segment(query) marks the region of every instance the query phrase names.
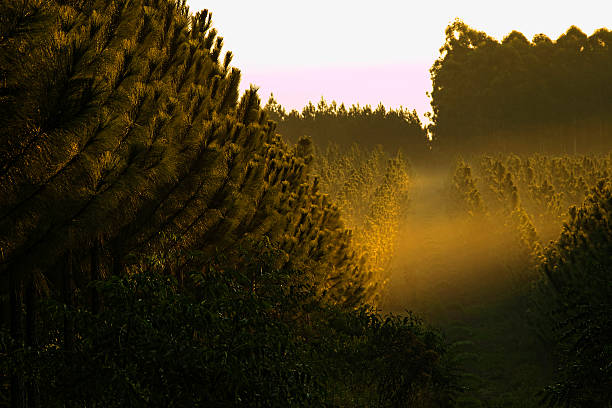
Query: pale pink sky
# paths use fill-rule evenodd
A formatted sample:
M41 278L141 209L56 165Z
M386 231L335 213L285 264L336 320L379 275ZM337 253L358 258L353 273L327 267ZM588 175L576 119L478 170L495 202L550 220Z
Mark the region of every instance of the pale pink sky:
M402 105L410 110L415 109L421 114L430 109L428 100L423 97L424 90L431 86L427 64L394 63L387 65L365 67L361 66L294 68L276 69L252 69L243 72L243 84L261 84L259 93L264 104L272 91L276 100L286 107L300 110L308 100L316 104L323 96L329 104L334 99L338 104L343 103L348 107L352 104L369 104L375 107L380 102L389 107L398 107Z
M611 28L612 0L522 0L502 1L480 0L376 0L310 0L306 1L284 0L187 0L192 11L207 9L213 12L213 25L224 39L224 49L235 53L232 65L242 70L241 90L247 89L252 84L259 86L261 99L266 102L271 92L286 109L300 109L310 101L316 103L323 96L330 101L376 105L381 101L386 107L416 109L421 116L431 108L426 92L431 90L429 69L439 55L439 48L443 45L445 27L458 17L477 30L485 31L494 38L501 39L514 29L530 38L542 32L555 40L572 25L578 25L588 36L601 27Z

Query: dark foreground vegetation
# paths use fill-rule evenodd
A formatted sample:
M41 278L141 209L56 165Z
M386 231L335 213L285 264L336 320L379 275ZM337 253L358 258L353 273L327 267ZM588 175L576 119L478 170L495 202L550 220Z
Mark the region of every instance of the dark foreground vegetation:
M612 314L612 298L610 294L612 286L612 226L610 222L612 215L612 185L601 181L586 199L582 208L570 208L570 217L558 241L548 249L542 266L547 278L545 286L545 299L551 303L553 330L561 346L562 364L559 370L560 375L559 382L548 387L547 400L555 404L601 407L609 406L612 402Z
M603 28L588 38L574 27L554 42L540 35L531 42L515 31L500 43L458 21L449 27L441 56L432 69L434 123L426 130L413 111L319 103L289 114L271 98L264 110L254 88L239 96L240 72L232 67L206 11L192 15L184 3L165 0L38 1L0 0L0 302L3 310L0 331L0 405L13 407L369 406L390 407L610 407L612 227L611 155L590 153L610 148L610 33ZM436 331L405 310L416 310L441 328ZM381 316L380 308L404 313Z
M245 250L243 264L221 270L212 261L202 270L187 274L181 283L163 272L163 264L152 260L131 267L129 274L90 283L89 288L97 291L105 303L96 314L84 306L86 298L71 309L56 301L42 302L37 310L46 322L36 328L37 346L18 347L4 332L3 344L13 348L9 358L3 361L3 371L18 377L27 390L26 404L52 407L75 406L127 407L260 406L449 406L457 391L453 373L448 370L445 348L438 334L426 328L412 316L382 318L365 307L350 309L320 302L313 287L299 282L300 272L274 268L275 258L281 254L268 243L261 243L256 254ZM74 325L77 334L67 347L64 326L67 320Z

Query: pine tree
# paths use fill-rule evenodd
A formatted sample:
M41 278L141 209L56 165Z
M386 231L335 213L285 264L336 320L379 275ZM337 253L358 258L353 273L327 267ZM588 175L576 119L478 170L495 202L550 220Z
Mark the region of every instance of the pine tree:
M549 387L545 397L550 406L595 407L609 406L612 401L612 379L610 363L612 338L612 322L610 318L612 281L610 271L612 263L612 232L609 222L612 215L612 189L609 183L601 181L589 194L580 208L572 207L569 212L570 218L558 240L547 249L542 267L544 274L544 291L557 340L563 359L556 384Z
M239 71L230 67L232 55L229 51L221 61L222 37L218 37L207 11L191 14L184 2L167 0L85 0L76 2L3 0L0 4L0 129L0 275L9 313L15 340L21 338L22 325L33 325L31 309L22 317L21 306L32 307L31 288L38 297L47 292L59 294L70 307L75 288L84 288L89 280L124 272L133 252L142 256L198 250L208 254L231 251L265 236L285 248L285 260L304 268L330 298L356 305L361 301L351 283L330 290L330 281L366 273L359 256L352 251L351 236L344 228L338 210L306 174L312 158L300 151L292 151L275 133L275 127L262 109L255 87L238 99ZM183 268L196 267L184 256L167 268L167 272L180 275ZM67 320L64 338L68 346L74 329ZM95 292L90 295L92 306L98 302Z

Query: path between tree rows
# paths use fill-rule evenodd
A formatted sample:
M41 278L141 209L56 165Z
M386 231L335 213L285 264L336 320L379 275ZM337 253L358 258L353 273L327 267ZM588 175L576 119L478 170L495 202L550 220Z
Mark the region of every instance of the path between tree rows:
M461 385L465 390L457 405L461 407L537 407L537 392L550 382L553 371L552 356L524 315L526 300L517 293L503 276L505 269L500 263L498 254L504 249L493 244L486 231L468 224L468 220L450 216L447 211L448 198L446 184L449 177L446 171L428 176L416 175L411 198L410 209L401 237L392 276L389 282L388 302L383 306L384 311L398 313L411 310L441 329L457 351L457 359L463 369Z

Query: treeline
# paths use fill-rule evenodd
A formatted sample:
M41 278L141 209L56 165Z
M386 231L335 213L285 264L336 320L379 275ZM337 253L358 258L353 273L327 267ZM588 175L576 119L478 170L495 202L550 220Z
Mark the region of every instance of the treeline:
M327 103L323 98L316 106L310 101L299 113L296 109L288 112L271 96L265 109L278 124L278 131L292 142L307 134L322 149L331 141L344 146L356 143L369 148L381 143L391 153L400 148L413 160L429 160L431 151L446 156L461 153L499 151L521 153L535 152L561 154L598 152L612 148L612 123L609 118L612 107L612 77L610 73L612 32L603 28L588 36L574 25L555 41L540 33L530 41L520 32L512 31L500 42L458 20L446 28L446 39L439 58L431 68L433 122L425 128L415 112L403 108L387 110L381 105L375 107L354 105L348 108L335 102Z
M598 152L612 148L612 123L610 119L612 108L612 72L609 67L612 62L612 31L599 29L589 37L574 25L554 41L542 34L537 35L530 41L521 33L513 31L500 42L458 20L446 28L446 40L441 50L441 55L431 69L433 85L432 97L433 117L432 133L434 149L447 153L481 151L574 153Z
M401 149L413 160L429 160L432 152L444 156L470 152L561 153L583 154L612 148L612 124L609 118L612 110L612 78L610 73L612 32L603 28L588 36L574 25L555 41L540 33L530 41L520 32L512 31L501 42L457 20L446 28L446 39L439 58L430 69L433 84L431 125L424 127L416 112L405 109L387 110L381 105L375 107L354 105L347 109L343 104L329 103L322 98L316 106L310 101L300 112L296 110L287 111L271 96L265 109L278 124L278 132L294 143L303 135L309 135L317 145L324 149L330 141L346 147L355 142L369 148L381 143L390 153Z
M323 99L315 106L311 101L300 112L292 109L289 113L271 96L264 109L277 124L277 131L289 141L294 143L301 137L305 135L311 137L314 143L321 149L325 149L330 142L346 148L356 143L365 148L371 149L381 144L388 152L395 153L399 148L412 160L419 160L428 155L430 149L428 136L416 112L402 108L387 110L381 103L374 109L368 105L363 106L353 105L347 109L343 103L339 105L334 101L329 103Z
M0 269L2 400L11 406L155 406L210 405L284 406L290 396L292 405L310 406L314 404L367 405L374 398L382 407L417 401L443 405L453 398L447 391L443 341L434 333L411 320L383 319L363 306L374 277L363 254L356 248L336 206L308 173L313 158L307 145L287 146L277 135L253 88L239 98L240 71L230 67L232 53L221 54L222 44L207 12L191 14L184 2L160 0L42 1L2 0L0 4ZM357 368L344 365L355 344L363 345ZM317 364L328 358L333 369L327 378ZM263 260L257 257L269 249L274 255ZM415 350L398 359L395 351ZM335 388L344 390L341 396L329 395ZM364 380L373 387L362 395ZM216 371L230 363L232 371Z

